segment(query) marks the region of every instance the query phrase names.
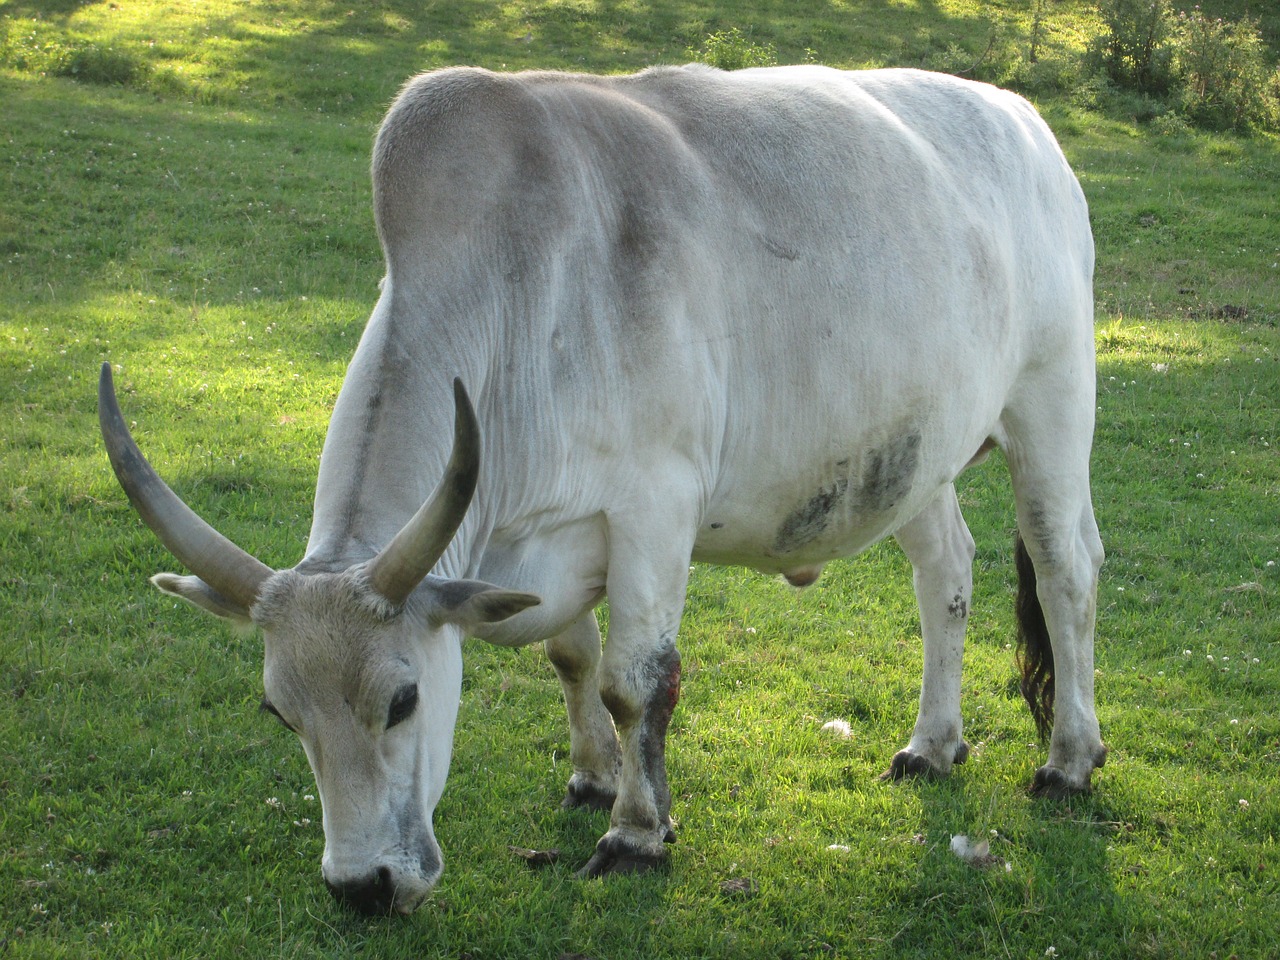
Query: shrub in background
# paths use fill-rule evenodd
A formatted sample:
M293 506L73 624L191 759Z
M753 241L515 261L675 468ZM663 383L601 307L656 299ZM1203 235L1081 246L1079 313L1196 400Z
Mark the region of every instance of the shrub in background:
M750 67L770 66L778 64L776 50L772 44L758 44L735 27L729 30L716 32L708 35L699 49L689 48L687 52L691 59L725 70L735 70Z
M1174 110L1198 126L1217 130L1280 129L1280 72L1268 68L1267 51L1257 21L1246 18L1233 21L1205 16L1199 8L1175 13L1168 0L1101 0L1098 8L1105 30L1090 46L1088 60L1090 71L1113 87L1113 102L1143 121Z
M1048 39L1051 33L1049 0L1033 0L1029 29L1025 30L1021 18L1008 13L990 20L986 46L982 49L970 49L954 41L947 42L945 47L927 52L921 63L925 68L990 83L1031 95L1059 95L1073 90L1081 81L1081 62L1078 56L1066 53Z
M1218 130L1244 129L1254 126L1275 129L1280 118L1280 104L1276 97L1276 74L1269 70L1265 58L1265 46L1257 22L1246 18L1235 22L1207 17L1197 8L1179 13L1174 34L1176 38L1174 69L1181 83L1181 107L1188 119L1200 126Z
M1090 47L1089 58L1118 88L1156 96L1167 94L1173 88L1173 14L1168 0L1103 0L1098 7L1105 30Z

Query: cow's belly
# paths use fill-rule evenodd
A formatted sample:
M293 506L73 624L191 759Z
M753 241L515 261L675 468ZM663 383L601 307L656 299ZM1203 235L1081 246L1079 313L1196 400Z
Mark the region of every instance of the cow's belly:
M706 511L695 542L694 559L747 566L769 572L787 572L857 553L896 530L925 506L954 473L936 463L924 462L920 433L904 432L869 450L844 456L839 455L790 468L782 461L723 482Z

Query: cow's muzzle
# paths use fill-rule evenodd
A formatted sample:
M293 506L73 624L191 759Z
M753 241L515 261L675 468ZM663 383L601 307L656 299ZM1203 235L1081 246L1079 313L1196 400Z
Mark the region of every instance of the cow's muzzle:
M384 866L364 878L331 882L326 878L325 883L331 893L339 903L367 916L388 916L397 911L406 913L411 911L416 904L397 903L397 887L390 869Z

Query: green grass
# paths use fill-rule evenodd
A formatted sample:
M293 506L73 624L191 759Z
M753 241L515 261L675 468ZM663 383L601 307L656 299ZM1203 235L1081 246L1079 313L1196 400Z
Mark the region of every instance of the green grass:
M1043 754L1012 681L1012 506L999 457L963 478L961 496L979 547L963 710L974 757L947 782L885 786L874 779L910 734L922 660L908 565L891 543L839 564L806 593L741 569L695 568L682 638L686 678L667 753L681 836L665 873L589 883L574 881L606 818L560 812L569 743L557 686L541 652L470 646L452 775L436 820L447 872L431 902L409 920L370 923L339 912L318 880L322 836L310 773L295 740L259 715L261 640L229 633L148 587L145 577L174 563L133 515L110 474L96 433L94 383L102 359L118 364L122 403L152 461L193 506L266 562L285 567L301 556L326 418L381 276L366 180L371 133L400 82L416 69L456 62L616 71L680 60L711 33L735 29L785 62L935 64L989 55L992 70L1024 81L1031 3L756 3L736 5L531 0L523 4L71 2L0 2L0 264L0 919L0 957L234 956L539 957L1043 957L1270 957L1279 941L1280 527L1280 147L1275 139L1160 133L1075 90L1029 89L1063 142L1090 199L1099 251L1099 401L1094 497L1109 555L1099 596L1098 701L1110 757L1092 796L1060 805L1029 800L1024 789ZM1051 3L1047 55L1069 63L1092 29L1086 3ZM1009 868L978 872L948 852L953 833L987 837ZM559 864L534 873L507 846L561 849ZM848 741L819 732L832 717L851 723ZM722 880L754 879L755 895L725 893ZM1275 46L1278 16L1268 11L1262 26Z

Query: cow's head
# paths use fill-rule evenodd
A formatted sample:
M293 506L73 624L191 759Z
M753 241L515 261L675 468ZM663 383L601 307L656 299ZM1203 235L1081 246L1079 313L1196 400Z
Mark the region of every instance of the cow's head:
M264 633L264 707L300 737L313 771L322 802L325 848L321 871L336 898L367 913L410 912L422 902L442 871L442 857L432 829L432 814L443 790L449 762L461 680L461 638L467 633L538 603L537 596L503 590L486 583L428 576L462 521L475 488L479 461L479 434L473 410L460 384L455 382L456 422L453 453L442 482L420 510L374 558L341 570L305 563L292 570L274 571L209 527L168 488L138 450L119 412L109 364L103 365L99 387L99 422L114 471L139 515L194 576L156 575L154 585L224 619L257 625Z

